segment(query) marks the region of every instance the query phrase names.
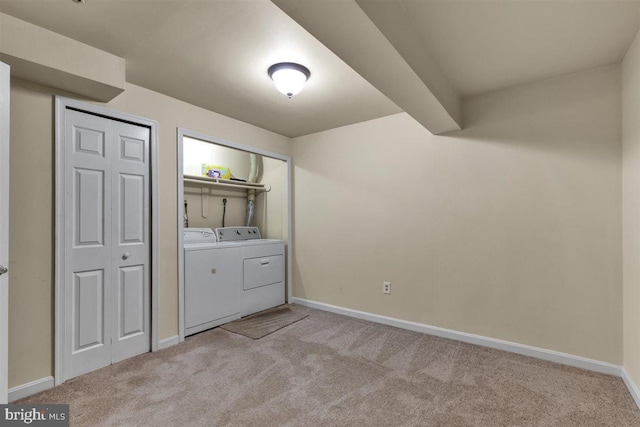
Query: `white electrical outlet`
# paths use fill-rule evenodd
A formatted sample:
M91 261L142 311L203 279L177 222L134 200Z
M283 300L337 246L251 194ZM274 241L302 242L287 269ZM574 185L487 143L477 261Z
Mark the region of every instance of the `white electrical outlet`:
M383 282L383 293L386 294L390 294L391 292L391 282Z

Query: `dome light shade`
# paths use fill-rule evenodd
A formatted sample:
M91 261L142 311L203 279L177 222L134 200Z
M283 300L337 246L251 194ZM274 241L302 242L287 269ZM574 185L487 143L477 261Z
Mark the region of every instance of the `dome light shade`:
M303 89L306 82L310 76L310 71L305 67L299 64L293 63L277 63L268 68L268 73L278 90L290 98L296 95Z

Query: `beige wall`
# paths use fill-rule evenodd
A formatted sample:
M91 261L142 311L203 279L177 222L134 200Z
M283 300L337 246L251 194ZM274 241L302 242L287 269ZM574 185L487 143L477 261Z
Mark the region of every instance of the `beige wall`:
M636 384L640 384L640 35L637 35L622 64L622 107L623 171L623 294L624 301L623 314L624 348L624 366Z
M11 185L10 203L11 251L10 282L9 388L53 374L53 296L54 180L54 146L53 141L54 121L52 89L13 79L11 87ZM160 282L160 332L160 339L178 334L177 309L177 224L176 127L182 127L220 138L288 155L291 141L285 137L136 86L127 84L125 92L107 104L97 105L159 121L159 160Z
M10 238L9 247L10 255L9 278L9 388L51 375L53 371L54 266L53 262L54 203L53 194L54 184L52 131L53 133L52 98L41 91L13 81L11 85L10 128Z
M621 112L619 64L557 79L466 99L463 106L465 129L442 136L433 136L404 113L294 139L295 188L294 257L294 296L312 300L539 347L617 364L622 361L621 274ZM392 295L382 294L382 281L392 281Z
M255 225L259 226L263 238L288 240L288 176L287 163L281 160L264 157L262 160L263 169L261 175L261 181L271 188L271 191L259 194L256 198L255 204L256 208L255 217Z

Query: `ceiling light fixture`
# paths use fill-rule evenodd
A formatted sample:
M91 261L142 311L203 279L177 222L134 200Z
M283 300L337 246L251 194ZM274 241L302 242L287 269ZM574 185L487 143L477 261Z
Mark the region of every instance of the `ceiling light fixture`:
M278 90L290 98L300 92L303 88L310 75L309 69L300 64L285 62L275 64L269 67L268 72Z

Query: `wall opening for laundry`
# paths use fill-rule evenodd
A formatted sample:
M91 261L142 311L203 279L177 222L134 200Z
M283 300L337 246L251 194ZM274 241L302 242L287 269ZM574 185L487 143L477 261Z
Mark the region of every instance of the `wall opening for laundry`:
M225 226L257 226L262 238L287 240L287 205L288 201L287 186L287 165L285 161L185 136L183 140L184 206L183 222L186 227L208 227L213 229ZM249 214L247 206L251 197L256 197L253 201L253 212ZM217 183L198 178L218 178Z
M181 246L179 255L180 287L180 338L228 323L234 320L282 305L290 300L291 248L289 237L291 228L290 177L290 158L265 151L205 136L198 137L180 132L178 145L179 155L179 240Z

